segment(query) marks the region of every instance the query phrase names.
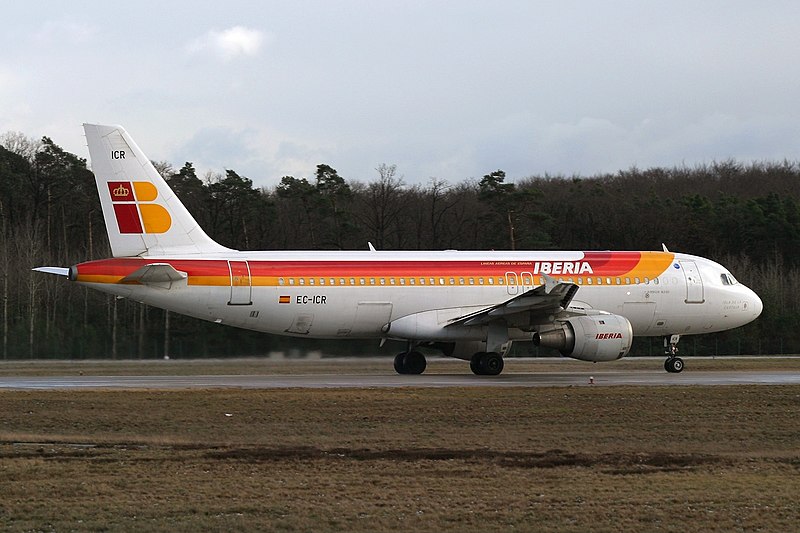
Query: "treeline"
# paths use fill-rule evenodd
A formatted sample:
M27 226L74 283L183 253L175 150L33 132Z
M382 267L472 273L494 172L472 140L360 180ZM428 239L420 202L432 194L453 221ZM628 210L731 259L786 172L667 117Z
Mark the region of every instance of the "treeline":
M734 331L685 339L680 347L685 354L800 353L800 164L793 162L749 164L728 161L696 167L635 169L591 177L533 176L510 183L501 169L454 185L433 177L423 184L408 184L393 165L380 165L374 176L344 179L332 166L321 164L310 177L283 176L275 188L256 188L251 180L232 170L198 176L191 162L177 168L164 161L155 165L210 236L226 246L241 249L366 249L368 242L384 250L499 249L656 250L665 242L669 249L709 257L729 267L738 279L755 290L764 299L765 311L757 322ZM0 244L2 280L2 354L4 358L47 357L127 357L252 355L295 348L358 353L375 351L374 343L324 343L257 334L177 316L127 300L120 300L29 270L40 265L69 265L110 255L94 179L84 160L67 152L45 137L38 142L18 133L0 137ZM636 342L635 354L660 354L660 339ZM517 355L536 354L535 348L525 343L514 348Z

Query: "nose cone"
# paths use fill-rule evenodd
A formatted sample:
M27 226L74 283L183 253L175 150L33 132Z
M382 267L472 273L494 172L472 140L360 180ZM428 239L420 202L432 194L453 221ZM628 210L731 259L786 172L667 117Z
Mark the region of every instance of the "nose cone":
M750 300L748 305L748 309L752 314L752 320L758 317L762 313L763 309L763 303L759 296L753 291L749 290L751 295Z

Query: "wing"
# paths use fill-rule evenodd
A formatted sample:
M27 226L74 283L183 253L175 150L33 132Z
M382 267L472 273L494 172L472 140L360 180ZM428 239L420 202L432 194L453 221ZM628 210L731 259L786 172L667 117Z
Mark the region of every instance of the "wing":
M140 268L123 278L119 283L128 284L145 284L168 283L182 280L187 278L187 273L175 269L172 265L165 263L151 263Z
M534 288L501 303L475 312L452 319L445 327L456 326L478 326L487 324L492 321L506 316L524 312L528 312L544 318L561 312L566 309L578 290L578 285L571 283L563 283L549 276L545 276L545 284Z

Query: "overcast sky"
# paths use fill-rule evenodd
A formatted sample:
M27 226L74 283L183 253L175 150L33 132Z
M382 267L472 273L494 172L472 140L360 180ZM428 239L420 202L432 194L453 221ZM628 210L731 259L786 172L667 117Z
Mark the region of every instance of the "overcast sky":
M432 176L454 183L502 168L512 180L536 174L589 175L632 167L690 165L734 158L742 161L800 159L800 1L483 1L233 1L39 2L9 2L3 7L0 40L0 132L19 131L36 138L46 135L66 149L88 159L81 127L82 122L122 123L151 160L167 160L177 166L191 160L200 171L233 169L262 186L274 186L283 175L311 178L318 163L330 164L347 180L372 181L378 164L395 164L407 183L427 183Z

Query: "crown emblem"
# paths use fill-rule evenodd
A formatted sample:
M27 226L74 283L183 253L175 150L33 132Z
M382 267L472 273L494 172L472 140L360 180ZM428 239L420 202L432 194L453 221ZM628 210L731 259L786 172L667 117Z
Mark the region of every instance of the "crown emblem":
M127 197L130 193L130 189L121 184L120 185L112 190L112 194L116 197Z

